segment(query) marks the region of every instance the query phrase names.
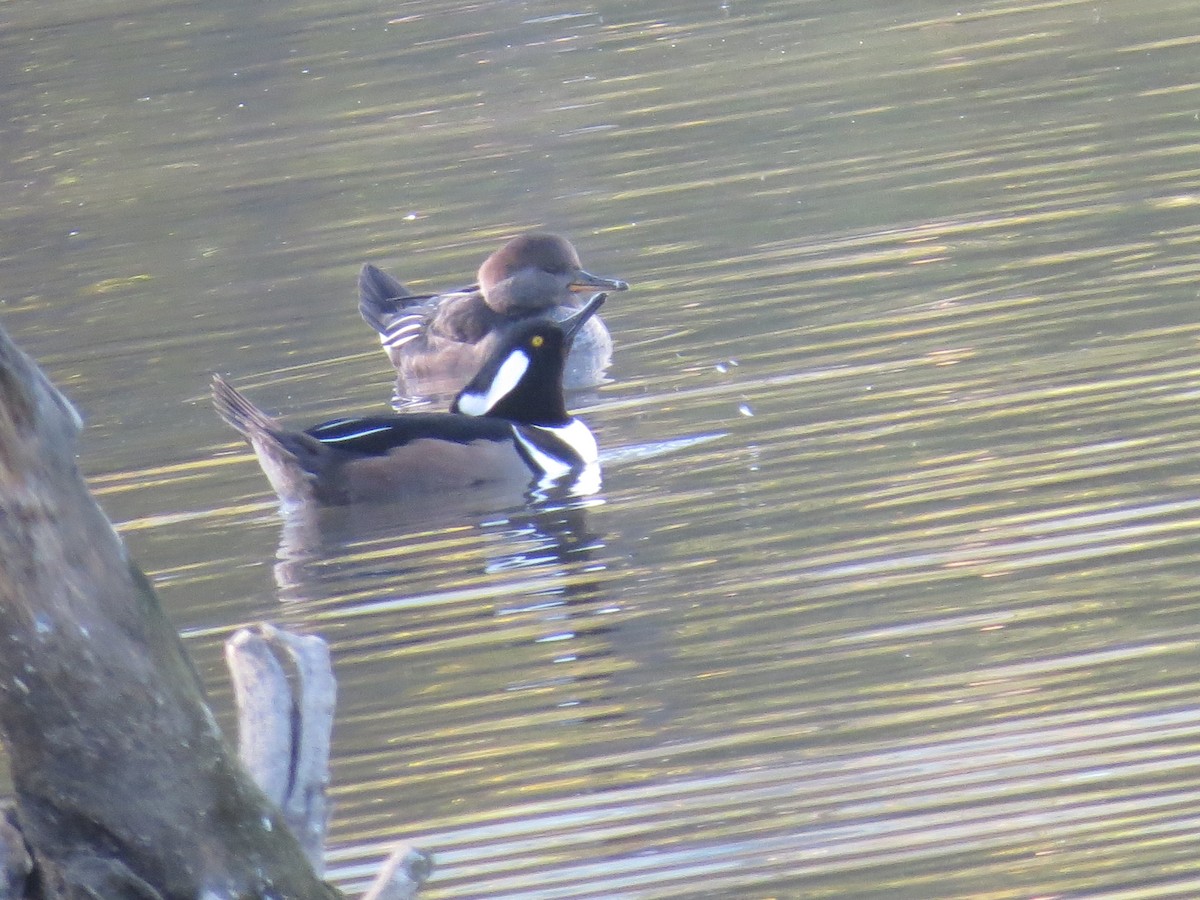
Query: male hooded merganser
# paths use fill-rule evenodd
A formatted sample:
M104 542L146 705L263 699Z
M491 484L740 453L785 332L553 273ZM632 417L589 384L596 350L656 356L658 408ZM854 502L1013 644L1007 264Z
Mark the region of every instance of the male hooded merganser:
M598 277L583 270L576 249L563 237L544 233L528 233L515 238L487 258L478 270L478 283L456 291L432 295L413 295L402 283L370 264L363 265L359 278L360 313L377 333L397 372L400 390L409 394L451 393L459 388L507 337L511 330L532 319L562 321L578 311L581 305L578 293L598 290L623 291L629 286L623 281ZM564 372L564 386L569 390L599 385L612 356L612 338L598 315L590 320L574 341Z
M535 481L539 487L570 479L592 491L598 486L598 446L588 427L566 411L562 385L564 362L574 336L606 299L600 293L563 325L536 319L506 331L505 338L451 405L451 412L342 418L325 422L302 432L286 430L218 375L213 375L212 396L219 415L248 440L280 500L287 506L313 502L325 505L394 500L406 496L509 481L524 487Z

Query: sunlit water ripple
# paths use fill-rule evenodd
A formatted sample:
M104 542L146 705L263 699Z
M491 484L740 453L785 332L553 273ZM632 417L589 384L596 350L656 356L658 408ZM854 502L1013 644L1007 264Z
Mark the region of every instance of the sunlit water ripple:
M4 324L73 396L89 421L81 458L97 494L156 581L228 722L230 698L219 645L238 625L263 619L322 634L331 641L340 688L333 776L332 879L357 891L396 839L431 848L439 860L428 897L1196 897L1200 722L1197 706L1200 382L1194 9L1180 2L833 9L793 3L569 7L426 4L233 7L14 5L1 54L11 165L0 178L6 212ZM208 407L208 372L227 372L291 424L388 406L391 373L353 305L356 267L369 259L424 290L461 284L499 240L533 224L569 233L589 268L631 281L603 312L618 344L610 384L572 399L606 451L603 489L593 498L518 508L450 498L436 507L331 512L314 527L281 520L253 459Z

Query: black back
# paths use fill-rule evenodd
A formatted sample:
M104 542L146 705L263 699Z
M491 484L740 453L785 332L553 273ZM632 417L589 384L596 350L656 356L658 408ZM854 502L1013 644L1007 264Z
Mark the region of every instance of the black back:
M373 456L385 456L392 450L420 439L434 439L466 444L479 440L502 441L511 439L511 428L504 420L437 413L376 416L331 420L308 429L306 433L328 447L350 454Z

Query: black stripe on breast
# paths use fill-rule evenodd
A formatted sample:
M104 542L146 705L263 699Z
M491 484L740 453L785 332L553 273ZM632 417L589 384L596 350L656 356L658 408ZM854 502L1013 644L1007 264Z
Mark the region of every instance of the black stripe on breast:
M583 460L571 445L548 429L515 425L514 428L519 432L522 439L542 453L555 459L572 468L578 468L584 465ZM515 441L516 448L523 459L535 472L545 472L545 468L529 451L522 441Z

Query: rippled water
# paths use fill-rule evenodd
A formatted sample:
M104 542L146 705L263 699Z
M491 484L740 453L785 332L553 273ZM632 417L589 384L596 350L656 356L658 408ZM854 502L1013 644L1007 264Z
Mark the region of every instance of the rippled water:
M436 851L429 897L1198 897L1200 710L1197 705L1200 397L1200 89L1195 8L1185 2L1013 4L562 3L44 4L15 0L0 31L5 166L0 174L3 323L75 399L90 423L81 464L182 629L228 721L220 642L237 625L266 618L329 638L341 684L334 768L333 878L355 890L396 838ZM326 516L316 530L280 520L261 472L207 405L207 373L219 369L294 424L387 407L391 373L355 308L355 272L368 259L425 291L462 284L506 236L535 225L569 234L591 270L631 281L603 313L618 342L611 384L574 400L612 455L599 496L567 507L493 509L471 502Z

